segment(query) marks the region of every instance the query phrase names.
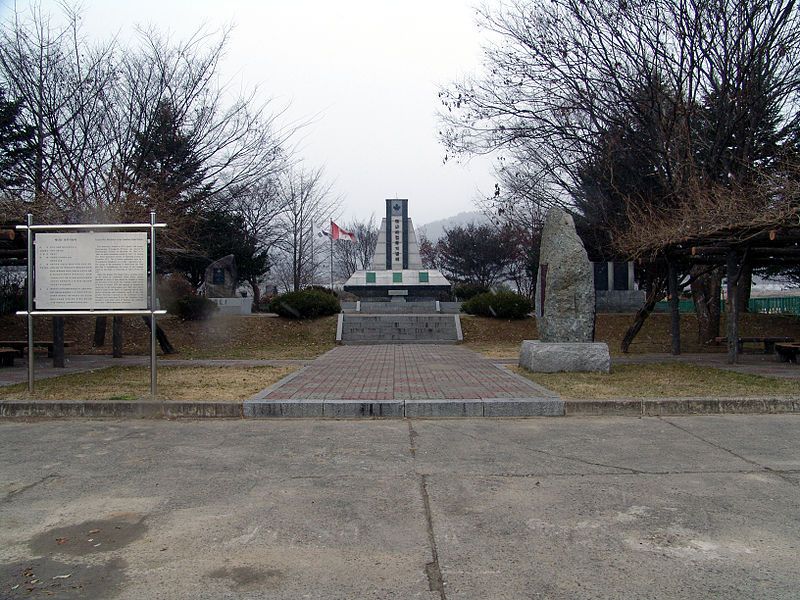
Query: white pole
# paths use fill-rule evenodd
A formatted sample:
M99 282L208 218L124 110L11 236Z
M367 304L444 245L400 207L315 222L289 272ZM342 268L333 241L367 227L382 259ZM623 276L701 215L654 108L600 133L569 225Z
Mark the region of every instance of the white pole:
M156 215L155 211L150 211L150 290L151 294L150 299L150 334L150 361L151 379L150 384L151 398L156 401L157 393L157 369L156 346L156 330L157 326L156 319L157 288L156 277L156 260L155 256L156 250L155 233Z
M330 242L330 288L333 292L333 250L334 246L333 241L334 243L333 236L333 221L331 220L331 224L329 230L330 236L329 234Z
M313 219L311 222L311 261L310 259L311 265L311 285L313 288L314 282L315 266L314 249L315 245L314 228Z
M33 313L33 263L34 259L33 254L33 232L31 228L33 224L33 215L29 212L26 218L27 228L27 309L28 349L28 391L31 395L34 390L34 347L33 342L34 332L32 311Z

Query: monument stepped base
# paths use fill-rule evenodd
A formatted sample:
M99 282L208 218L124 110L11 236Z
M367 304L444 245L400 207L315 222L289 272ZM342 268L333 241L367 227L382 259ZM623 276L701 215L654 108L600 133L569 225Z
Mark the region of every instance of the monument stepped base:
M607 344L595 342L574 342L546 343L535 340L524 340L521 345L519 361L520 366L532 372L552 373L557 372L598 372L609 373L611 364L610 356Z
M445 314L374 314L340 313L336 341L343 344L418 344L423 343L454 344L463 340L459 315Z

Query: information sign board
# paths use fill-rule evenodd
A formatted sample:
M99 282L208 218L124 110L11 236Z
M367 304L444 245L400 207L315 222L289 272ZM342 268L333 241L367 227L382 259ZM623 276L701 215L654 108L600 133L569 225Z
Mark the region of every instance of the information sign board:
M35 306L37 310L101 310L106 309L139 310L148 308L147 253L147 232L65 232L61 233L38 233L35 238Z

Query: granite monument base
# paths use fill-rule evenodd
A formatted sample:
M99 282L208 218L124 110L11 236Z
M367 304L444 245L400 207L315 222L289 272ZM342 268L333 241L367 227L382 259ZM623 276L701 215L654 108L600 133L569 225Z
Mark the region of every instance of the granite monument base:
M598 372L609 373L611 364L610 356L607 344L598 342L565 342L547 343L536 340L524 340L521 345L519 361L520 366L530 371L547 373L562 372Z

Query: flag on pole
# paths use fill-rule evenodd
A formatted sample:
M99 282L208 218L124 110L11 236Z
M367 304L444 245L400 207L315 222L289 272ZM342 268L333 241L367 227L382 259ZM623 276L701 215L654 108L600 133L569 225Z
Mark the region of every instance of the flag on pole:
M345 230L338 226L335 222L331 221L331 231L330 235L333 240L343 239L354 242L356 241L356 237L354 233Z

